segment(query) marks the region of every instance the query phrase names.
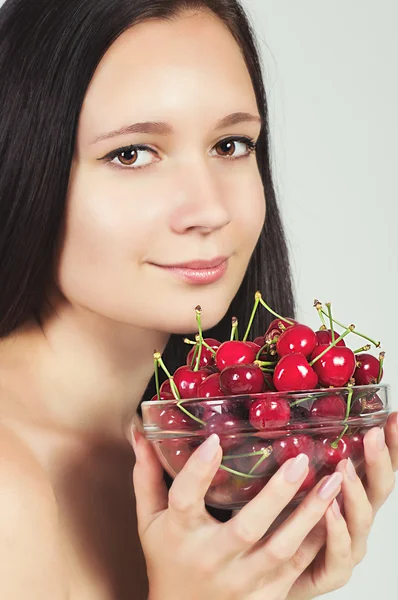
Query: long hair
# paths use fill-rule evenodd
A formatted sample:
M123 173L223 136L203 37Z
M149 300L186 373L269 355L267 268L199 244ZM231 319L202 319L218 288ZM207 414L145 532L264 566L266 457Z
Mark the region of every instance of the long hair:
M39 323L46 300L46 291L54 275L54 260L62 231L67 193L80 113L85 95L98 64L111 45L122 33L136 24L151 19L173 20L184 10L210 10L226 24L241 49L251 78L259 111L265 122L258 142L257 161L263 184L267 207L266 220L243 282L227 313L218 325L204 334L224 340L229 336L232 315L244 323L248 321L256 289L261 290L267 300L281 315L294 316L294 304L287 246L278 208L271 174L267 102L259 56L251 26L238 0L77 0L7 0L0 10L0 215L0 337L5 337L28 320L35 318ZM183 361L187 351L181 336L172 335L163 356L172 371ZM263 310L259 310L253 325L252 336L263 334L271 317ZM149 383L144 399L152 394L154 390L153 380Z

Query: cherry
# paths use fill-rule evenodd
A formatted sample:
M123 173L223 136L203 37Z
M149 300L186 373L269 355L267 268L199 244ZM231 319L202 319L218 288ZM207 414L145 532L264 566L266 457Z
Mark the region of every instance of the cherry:
M160 425L163 430L179 430L183 431L187 429L192 429L196 427L197 423L185 413L176 406L174 405L172 406L167 406L163 409L161 411L158 418L159 418Z
M222 390L220 386L220 373L215 373L210 375L203 381L199 385L197 391L199 398L212 398L225 396Z
M277 352L280 357L290 354L297 353L301 353L308 358L312 353L317 345L317 338L314 331L311 328L301 324L298 324L293 327L290 327L281 334L277 342L276 347Z
M276 391L275 388L273 381L273 376L272 374L267 372L263 372L264 380L265 386L264 384L264 389L270 391Z
M257 345L261 348L265 345L265 340L264 336L258 336L260 337L256 337L253 341L253 343Z
M352 415L370 414L378 411L383 409L384 407L383 403L379 396L376 394L371 393L364 396L363 395L353 401L350 413Z
M290 418L290 407L288 401L282 398L277 399L267 394L263 394L262 397L258 398L251 404L249 412L249 420L251 425L258 430L264 430L269 428L282 427L288 423Z
M298 324L298 322L293 319L288 318L293 324L293 325L284 319L278 318L277 318L272 321L268 327L268 328L264 337L268 337L271 332L276 330L280 334L285 331L285 330L294 326ZM282 327L279 325L282 324Z
M318 398L313 402L310 411L310 415L311 419L335 419L339 420L344 418L346 411L346 404L342 396L337 394L332 394Z
M325 386L344 387L350 380L354 373L356 365L356 360L355 355L351 349L347 347L335 347L330 348L322 357L313 364L313 370L317 373L320 383ZM319 345L313 352L311 358L312 362L319 355L327 349L328 345Z
M199 369L206 366L215 365L215 360L214 355L206 346L202 346L201 355L199 365ZM216 350L222 343L213 338L204 338L204 340L212 349ZM186 364L191 367L196 346L193 346L187 356ZM196 359L194 365L196 364Z
M228 451L233 448L241 444L242 440L240 435L235 435L242 427L241 420L228 413L214 413L209 419L205 427L205 433L207 438L214 433L218 434L220 438L220 444L224 452Z
M315 450L315 444L313 440L309 435L301 434L295 434L276 440L273 444L273 455L279 466L280 466L289 459L297 456L301 453L306 454L311 462L314 456Z
M350 437L345 435L337 442L335 437L328 437L318 440L317 447L317 453L321 462L326 466L335 467L342 460L351 456L353 453ZM334 442L337 447L333 447Z
M169 393L172 395L171 387L169 379L167 379L161 384L160 389L160 393Z
M244 502L248 502L254 498L264 487L267 482L268 482L269 478L265 476L264 478L260 477L255 479L235 476L232 479L232 483L231 485L233 497L236 501L240 503Z
M257 452L263 452L270 446L269 442L255 438L249 438L245 443L235 450L236 454L247 454ZM235 470L248 474L251 470L259 461L262 457L260 453L258 455L243 457L236 457L233 461ZM273 468L275 468L275 463L271 453L259 464L253 472L254 475L263 475L267 473L271 474ZM227 466L229 462L227 461Z
M230 474L226 470L219 468L216 473L211 482L210 487L216 487L225 484L230 478Z
M280 359L275 369L273 379L275 388L279 391L297 391L310 390L315 388L318 382L318 377L314 370L309 364L306 358L300 353L289 354Z
M185 399L190 398L198 398L198 387L209 375L208 371L204 369L200 369L196 372L190 367L186 365L178 368L175 372L173 378L181 397Z
M175 398L174 397L171 392L167 392L161 391L159 390L160 394L159 392L160 399L156 393L151 399L151 401L159 401L172 400Z
M249 345L255 352L257 354L261 348L263 346L260 346L254 342L250 341L246 341L245 343Z
M217 350L215 359L216 365L220 371L231 365L253 363L256 357L256 351L245 342L234 340L222 343Z
M315 485L317 481L317 474L316 470L313 465L310 464L308 473L297 493L298 494L304 491L306 491L313 488Z
M355 460L363 459L364 455L364 434L360 432L356 432L350 436L351 446L352 446L353 458Z
M330 330L320 330L316 332L315 331L316 338L317 336L317 341L318 345L326 345L328 346L332 344L332 331ZM338 346L346 346L344 339L342 339L335 345ZM336 340L340 335L338 332L334 331L335 337Z
M240 364L226 367L220 374L220 386L224 393L232 395L247 394L256 394L262 392L264 388L264 377L260 368L256 365L250 365Z
M175 473L179 473L185 465L192 453L192 450L187 443L178 438L176 439L165 439L158 443L159 449L171 468Z
M355 385L365 385L378 383L379 372L379 368L380 364L378 359L372 355L365 353L359 354L356 358L357 362L357 366L354 373ZM383 374L383 369L380 377L382 378Z

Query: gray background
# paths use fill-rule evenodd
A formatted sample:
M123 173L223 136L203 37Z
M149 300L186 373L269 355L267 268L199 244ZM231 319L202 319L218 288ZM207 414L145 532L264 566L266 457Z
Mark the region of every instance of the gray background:
M381 339L387 353L385 382L391 383L393 407L398 408L398 379L397 316L398 276L397 195L394 177L397 171L398 109L398 0L242 0L258 35L270 105L274 174L292 254L300 318L309 325L317 326L318 322L312 303L314 298L332 302L336 318L347 323L354 322L360 330ZM357 568L350 583L342 589L323 597L336 600L369 599L396 600L398 596L398 488L377 517L370 539L367 556Z
M398 368L397 317L398 281L397 188L396 177L398 169L398 0L241 0L252 19L262 54L270 106L274 154L273 163L277 189L290 243L299 305L299 317L309 325L318 325L318 316L312 306L314 297L331 302L337 319L344 323L356 323L358 330L382 340L386 353L385 382L391 384L393 407L398 409ZM342 589L323 597L338 600L398 599L398 488L376 518L365 559L356 569L350 583Z

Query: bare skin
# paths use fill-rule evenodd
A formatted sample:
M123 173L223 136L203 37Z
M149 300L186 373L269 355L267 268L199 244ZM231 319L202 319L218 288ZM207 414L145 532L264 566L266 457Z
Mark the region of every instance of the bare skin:
M0 343L0 519L3 542L0 546L0 596L17 600L146 600L149 594L146 567L139 537L132 477L135 457L131 444L131 423L138 422L136 410L153 369L152 349L163 350L171 332L179 333L196 330L194 306L202 304L205 329L217 323L224 315L241 282L265 219L265 197L254 154L249 155L242 141L235 145L236 162L219 150L218 143L231 136L259 137L260 125L251 82L237 44L222 24L208 15L188 15L170 23L158 22L143 23L120 36L103 58L86 95L79 126L68 197L65 232L55 281L49 292L52 308L44 316L43 329L32 321ZM163 265L228 255L229 269L222 280L206 286L188 285L159 267ZM145 121L166 121L174 127L174 134L131 133L96 142L97 137L126 125ZM164 493L155 482L144 499L146 474L160 478L160 469L152 462L141 468L141 506L164 508ZM141 152L132 168L114 158L113 165L100 160L112 150L131 144L146 144L154 150ZM381 505L389 489L377 492L391 475L391 460L384 455L384 480L373 484L373 497ZM216 124L229 114L246 112L255 118L219 128ZM310 597L304 580L294 600ZM391 424L390 446L398 454L394 430ZM151 163L148 168L135 170L134 165ZM370 514L363 498L364 514Z

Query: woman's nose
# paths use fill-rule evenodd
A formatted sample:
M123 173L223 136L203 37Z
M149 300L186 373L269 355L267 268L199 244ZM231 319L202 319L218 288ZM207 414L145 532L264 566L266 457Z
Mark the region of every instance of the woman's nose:
M203 161L185 170L183 182L180 178L173 209L170 214L170 227L174 232L179 233L195 230L199 233L207 234L226 226L230 223L231 219L227 192L228 186L224 175L223 180L212 171L212 167Z

